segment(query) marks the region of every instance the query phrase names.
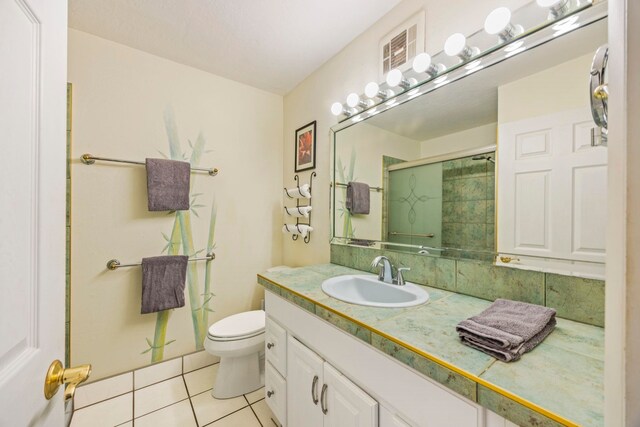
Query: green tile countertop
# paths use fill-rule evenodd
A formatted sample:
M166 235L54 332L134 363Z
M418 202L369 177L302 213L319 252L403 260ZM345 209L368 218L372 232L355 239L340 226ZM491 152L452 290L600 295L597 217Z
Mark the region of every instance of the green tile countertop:
M259 274L258 282L270 291L288 300L471 400L522 426L602 426L604 405L604 328L558 318L556 329L542 344L516 362L504 363L460 343L455 327L458 322L482 311L490 305L490 301L425 286L431 298L425 305L408 308L378 308L350 304L328 296L321 289L322 282L328 278L348 274L364 274L360 271L333 264L324 264Z

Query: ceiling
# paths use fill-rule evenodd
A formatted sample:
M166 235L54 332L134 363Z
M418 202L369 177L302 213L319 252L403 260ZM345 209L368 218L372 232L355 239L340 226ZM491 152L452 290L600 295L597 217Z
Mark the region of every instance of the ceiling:
M224 77L278 94L286 94L401 1L399 0L134 0L69 0L69 26L73 28Z

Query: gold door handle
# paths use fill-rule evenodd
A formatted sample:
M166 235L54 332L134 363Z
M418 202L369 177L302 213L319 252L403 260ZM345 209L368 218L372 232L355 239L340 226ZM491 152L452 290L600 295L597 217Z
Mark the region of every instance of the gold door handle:
M47 372L44 387L44 394L46 399L49 400L55 395L62 384L67 384L64 395L65 401L71 399L75 392L76 387L90 377L92 368L90 364L81 365L76 367L65 369L61 361L55 360L50 366Z

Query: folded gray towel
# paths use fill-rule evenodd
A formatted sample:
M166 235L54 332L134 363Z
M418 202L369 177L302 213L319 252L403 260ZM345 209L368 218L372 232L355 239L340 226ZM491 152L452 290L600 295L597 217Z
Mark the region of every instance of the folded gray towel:
M185 303L184 291L187 266L188 260L188 256L160 256L156 257L142 258L142 293L141 314L156 312L174 308L183 307Z
M507 362L519 359L521 355L535 348L554 329L556 322L555 317L556 311L552 308L516 301L497 299L491 306L478 315L462 321L455 327L463 343L477 349L485 352L499 359Z
M160 211L189 210L190 165L188 162L162 159L155 159L147 158L146 161L148 204L148 211Z
M370 210L370 187L365 183L353 182L349 182L347 186L346 197L346 207L351 214L369 214Z

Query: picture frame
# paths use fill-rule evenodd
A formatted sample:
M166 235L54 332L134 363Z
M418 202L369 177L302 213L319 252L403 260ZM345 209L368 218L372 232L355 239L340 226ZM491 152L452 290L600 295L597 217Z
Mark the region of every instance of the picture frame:
M294 157L295 165L295 172L299 172L316 168L316 121L313 121L299 128L295 132Z

